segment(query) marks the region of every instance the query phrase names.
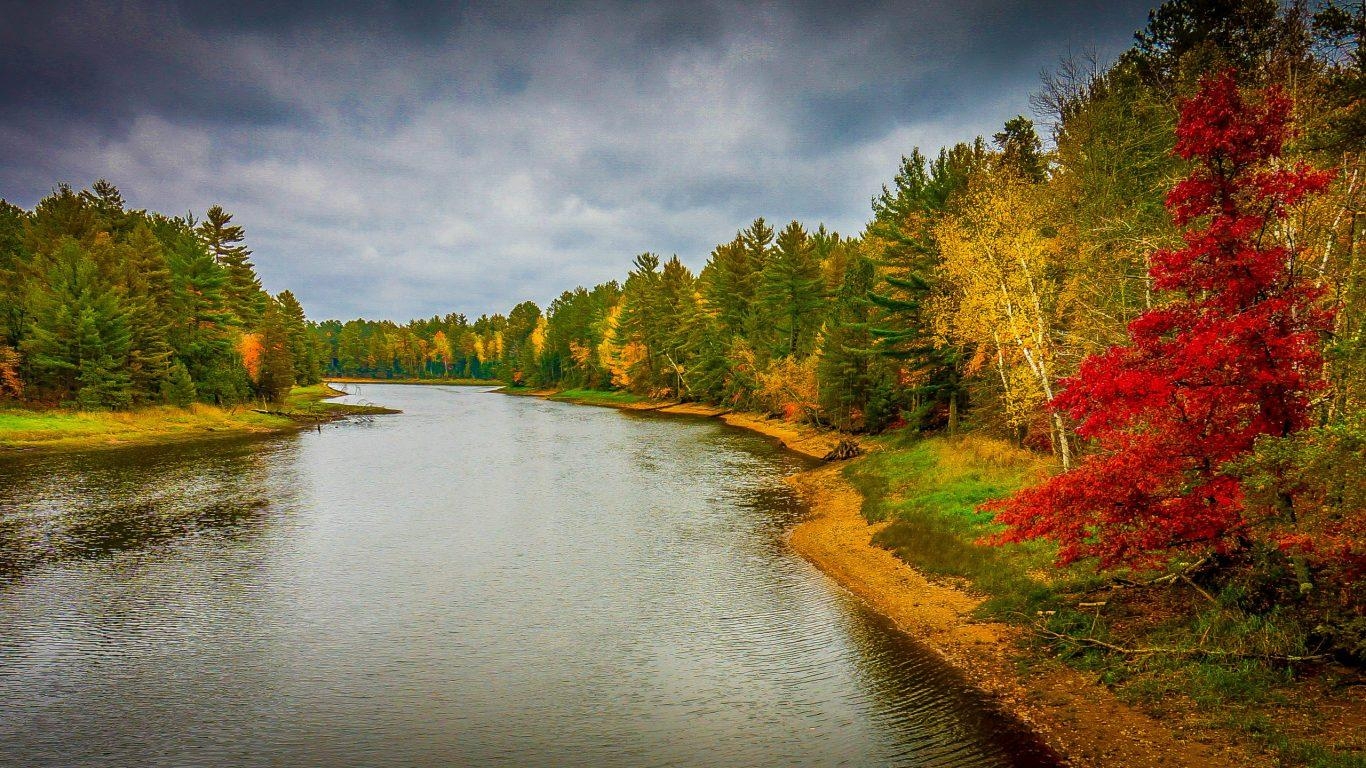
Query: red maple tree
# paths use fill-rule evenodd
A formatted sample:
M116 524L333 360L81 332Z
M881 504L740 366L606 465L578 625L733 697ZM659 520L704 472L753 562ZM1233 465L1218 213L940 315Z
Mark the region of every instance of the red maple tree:
M1295 251L1270 243L1268 227L1298 200L1327 186L1334 174L1280 159L1289 131L1290 100L1277 88L1266 89L1258 99L1244 99L1231 72L1203 80L1197 94L1181 104L1175 152L1196 166L1169 194L1165 203L1178 226L1189 226L1181 249L1153 253L1149 272L1156 289L1171 292L1172 300L1135 318L1128 326L1129 343L1086 358L1049 406L1068 415L1096 450L1078 467L1010 497L986 505L1007 528L996 542L1044 538L1059 543L1058 563L1097 556L1102 566L1155 564L1164 553L1211 548L1222 550L1247 544L1253 535L1238 480L1225 472L1227 462L1250 453L1259 435L1285 436L1308 426L1310 397L1322 384L1319 346L1332 318L1321 306L1319 291L1299 276Z

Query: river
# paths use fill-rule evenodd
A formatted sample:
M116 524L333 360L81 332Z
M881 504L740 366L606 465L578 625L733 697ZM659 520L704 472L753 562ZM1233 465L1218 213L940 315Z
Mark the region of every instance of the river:
M271 438L223 439L189 445L0 457L0 764L21 766L1052 766L1038 741L970 692L958 677L788 549L783 535L804 513L780 478L810 465L761 437L710 420L641 414L501 395L473 387L352 386L351 400L389 404L405 413Z

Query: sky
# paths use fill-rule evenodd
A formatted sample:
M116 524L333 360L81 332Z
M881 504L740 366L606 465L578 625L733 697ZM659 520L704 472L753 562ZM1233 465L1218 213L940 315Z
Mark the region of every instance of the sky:
M28 209L62 182L81 189L104 177L119 187L130 206L179 215L222 204L244 228L266 290L293 290L313 319L410 319L461 310L472 318L530 299L543 306L565 290L623 278L634 255L649 250L700 269L711 249L759 216L780 225L794 219L853 235L863 229L873 195L894 176L902 155L994 133L1011 116L1030 113L1028 95L1061 57L1093 50L1105 61L1127 48L1146 18L1149 2L1111 2L667 3L103 2L48 3L0 0L0 197Z

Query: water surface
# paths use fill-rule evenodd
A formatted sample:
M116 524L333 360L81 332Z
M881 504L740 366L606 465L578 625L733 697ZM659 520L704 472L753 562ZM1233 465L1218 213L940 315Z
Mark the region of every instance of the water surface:
M393 405L405 413L274 438L0 459L0 763L15 765L265 766L400 765L425 766L1028 766L1052 764L1035 740L966 691L959 679L785 547L784 534L804 513L780 478L807 465L764 439L709 420L661 417L497 395L478 388L365 385L351 398Z

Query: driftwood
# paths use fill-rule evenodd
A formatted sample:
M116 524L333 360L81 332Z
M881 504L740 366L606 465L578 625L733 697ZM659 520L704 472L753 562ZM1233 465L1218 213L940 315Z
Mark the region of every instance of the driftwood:
M845 438L840 440L838 444L828 453L824 457L824 461L840 460L851 459L861 455L862 451L858 443L853 440Z

